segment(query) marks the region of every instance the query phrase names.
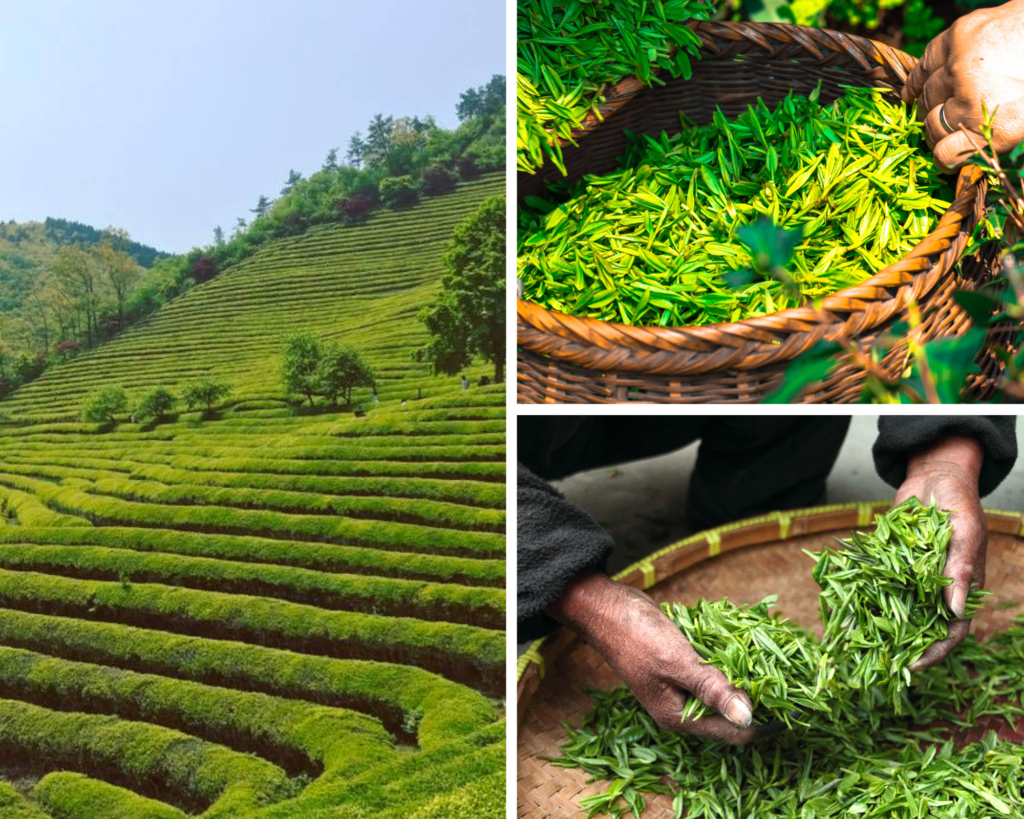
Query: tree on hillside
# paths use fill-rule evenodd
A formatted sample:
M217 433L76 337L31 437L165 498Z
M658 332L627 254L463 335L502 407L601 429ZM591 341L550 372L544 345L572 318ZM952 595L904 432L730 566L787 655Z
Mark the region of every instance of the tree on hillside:
M290 169L287 181L281 192L282 195L286 195L291 192L300 181L302 181L303 177L301 173L293 169Z
M319 338L309 331L300 331L287 338L282 368L283 383L287 391L304 395L312 407L314 398L318 391L317 387L318 371L323 353L323 345Z
M321 169L331 171L338 169L338 147L330 149Z
M158 387L142 397L136 405L133 411L133 417L136 422L142 424L161 421L172 411L177 401L176 396L164 387Z
M207 413L211 412L216 404L224 399L229 394L230 388L225 384L209 378L204 378L187 383L182 392L182 399L189 410L203 409Z
M83 248L71 245L62 247L58 252L53 265L54 282L63 315L63 320L69 324L73 335L83 334L89 347L96 343L100 305L99 279L94 258Z
M374 387L376 378L371 367L363 361L355 349L332 342L325 342L309 331L300 331L287 338L282 369L282 375L285 388L290 393L301 393L313 407L315 397L322 396L332 405L337 405L340 397L346 405L351 403L353 390L361 386Z
M224 232L221 226L217 225L214 229L213 233L215 246L219 247L223 245L225 240L224 236Z
M491 79L486 85L469 89L461 95L456 110L460 122L473 117L490 116L496 115L502 111L506 103L506 79L504 75L493 75Z
M333 405L337 405L340 396L344 405L351 405L353 389L362 386L375 387L375 375L371 367L365 363L355 349L334 343L324 344L316 376L316 387L318 394L322 395Z
M389 162L392 151L392 141L395 126L393 117L376 114L369 126L362 160L368 165L380 165L390 170Z
M270 200L265 195L261 195L255 208L249 210L254 214L256 219L263 217L268 212L270 205Z
M142 268L126 253L115 248L111 241L104 241L97 250L97 254L100 268L115 297L117 313L117 326L118 332L125 327L125 308L128 295L142 277Z
M236 222L234 233L234 237L237 237L244 233L247 227L247 221L242 217L237 217Z
M435 373L456 374L468 366L476 355L481 355L494 364L494 380L502 382L505 359L505 236L505 196L486 199L477 210L458 225L442 259L444 270L439 295L434 304L421 310L419 316L430 334L430 342L415 354L416 359L431 363Z
M120 386L108 385L92 392L85 400L82 406L82 420L98 423L115 424L118 416L126 411L128 406L128 399L126 393Z
M346 155L346 160L348 164L356 168L360 168L363 162L366 151L366 144L360 131L356 131L351 137L349 143Z

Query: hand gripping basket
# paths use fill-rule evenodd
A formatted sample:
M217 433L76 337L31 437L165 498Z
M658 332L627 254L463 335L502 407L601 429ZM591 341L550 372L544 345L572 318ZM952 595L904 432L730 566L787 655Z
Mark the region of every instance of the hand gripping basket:
M970 235L983 213L987 183L980 168L967 164L958 175L955 200L934 229L908 255L859 284L822 299L819 312L804 306L738 322L676 327L638 327L566 315L523 300L517 300L518 396L521 403L611 403L631 400L662 403L755 402L776 388L788 363L823 339L834 339L844 332L867 343L896 321L906 320L908 305L915 300L923 311L922 340L965 333L971 322L951 297L955 289L974 289L995 275L994 252L960 260ZM702 41L702 54L691 79L668 79L663 87L645 87L629 76L608 92L603 121L591 116L574 136L579 145L563 147L568 180L613 170L626 145L625 131L652 134L679 132L679 110L699 125L709 122L716 106L733 119L760 96L771 106L791 90L808 95L822 81L821 101L827 104L842 94L841 85L876 86L897 94L917 60L878 42L834 31L779 24L698 22L690 25ZM850 402L859 398L864 372L848 364L801 398L808 402ZM550 162L535 175L518 173L518 198L541 193L546 182L564 179ZM889 373L906 368L908 351L898 344L882 362ZM976 377L972 389L984 387Z

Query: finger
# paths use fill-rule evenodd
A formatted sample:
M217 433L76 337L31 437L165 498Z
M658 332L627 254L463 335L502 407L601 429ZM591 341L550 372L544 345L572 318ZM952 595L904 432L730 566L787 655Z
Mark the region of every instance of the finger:
M641 702L658 725L664 729L695 735L705 739L723 742L733 745L742 745L762 735L764 726L737 726L724 717L716 714L708 715L696 719L692 718L682 719L682 714L689 697L682 689L669 685L665 690L661 691L653 702Z
M690 718L677 725L675 730L709 740L723 742L732 745L742 745L767 734L764 726L738 727L722 716L709 715L696 720ZM776 732L773 727L772 732Z
M668 676L706 705L725 717L735 725L745 729L750 725L752 718L752 705L747 694L729 683L724 673L712 665L703 662L693 647L688 642L682 650L684 660L671 670Z
M953 88L948 72L943 68L935 72L927 81L917 99L917 115L919 120L923 120L931 110L945 103L953 94Z
M931 41L926 48L924 54L910 74L901 92L902 99L908 104L917 99L930 76L945 65L947 60L947 32L943 32Z
M928 126L928 122L936 113L938 109L933 109L926 120L925 125L929 143L933 148L933 153L936 164L943 170L948 172L959 167L970 160L975 150L970 138L963 132L955 132L945 136L934 137ZM974 139L979 139L976 135Z
M973 582L980 586L984 583L985 549L987 538L987 523L984 513L979 509L967 511L954 511L952 518L953 533L949 543L943 575L954 581L942 591L946 604L957 619L964 616L967 596Z
M956 646L964 640L969 632L970 620L957 620L948 622L946 638L934 643L926 649L919 660L909 666L910 672L917 672L931 667L945 660Z

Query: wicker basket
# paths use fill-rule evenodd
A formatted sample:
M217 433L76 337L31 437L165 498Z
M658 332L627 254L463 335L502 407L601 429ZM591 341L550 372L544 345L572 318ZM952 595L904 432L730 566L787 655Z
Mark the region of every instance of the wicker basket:
M693 536L657 552L621 572L615 579L648 592L656 600L692 603L699 597L714 599L726 597L738 603L752 603L777 592L782 614L821 633L818 608L818 588L811 576L811 562L801 549L815 550L870 524L874 513L889 508L889 501L816 507L748 519ZM518 819L585 817L576 807L581 798L607 789L607 783L586 784L589 776L578 769L556 768L541 757L559 756L558 747L567 739L561 720L578 726L592 705L581 686L609 689L621 683L597 652L564 628L533 644L518 664ZM986 511L990 535L987 557L986 587L994 593L986 609L975 618L971 630L982 639L1007 627L1023 610L1019 607L995 611L996 604L1024 601L1024 544L1021 513ZM965 741L977 741L991 727L1007 740L1024 743L1024 719L1012 731L1003 720L990 719L958 737ZM643 819L672 817L671 797L651 796Z
M755 402L777 387L787 363L823 339L833 339L844 333L869 341L895 322L906 319L908 304L916 300L926 316L922 339L965 333L971 322L951 298L955 289L973 289L992 278L995 268L993 252L957 267L971 232L983 214L987 183L979 167L967 165L958 174L955 200L932 232L905 257L861 283L822 299L819 312L802 307L739 322L677 327L635 327L558 313L518 299L518 394L520 403L611 403L631 400L662 403ZM895 94L916 62L913 57L877 42L833 31L780 24L702 22L691 24L704 45L691 80L676 79L656 88L642 87L632 76L610 91L602 122L591 116L575 136L578 146L563 147L568 180L613 170L626 144L625 131L650 134L679 131L679 110L699 124L709 122L716 106L728 117L736 117L760 96L772 104L791 91L810 93L821 79L824 104L842 94L841 84L886 88ZM808 402L850 402L858 398L865 374L853 365L842 367L801 399ZM541 194L545 183L564 177L549 163L535 175L518 173L518 197ZM898 345L883 362L890 374L906 368L907 349Z

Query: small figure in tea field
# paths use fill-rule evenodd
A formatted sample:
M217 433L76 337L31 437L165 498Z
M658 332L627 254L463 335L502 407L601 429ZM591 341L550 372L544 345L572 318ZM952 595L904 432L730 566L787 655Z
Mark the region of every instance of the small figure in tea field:
M751 725L751 702L746 693L731 685L720 670L704 662L678 629L646 593L612 580L605 570L614 544L600 524L546 483L582 471L665 454L700 439L700 448L686 506L691 530L698 531L754 515L820 504L825 500L825 482L845 437L850 417L828 416L783 417L603 416L521 416L518 421L518 641L537 639L563 623L595 647L661 726L735 744L748 742L766 729ZM954 512L943 574L954 581L942 591L946 606L962 618L969 588L983 586L987 524L979 498L992 491L1009 472L1017 458L1015 416L897 416L882 416L873 453L878 474L896 489L895 505L913 496ZM969 633L969 619L950 620L946 638L928 647L909 670L916 671L938 663ZM680 717L691 694L718 713L695 721Z

